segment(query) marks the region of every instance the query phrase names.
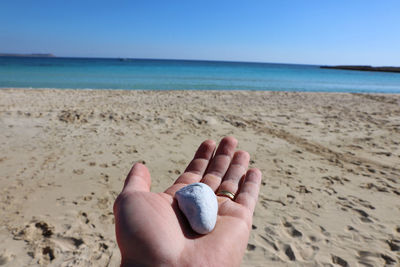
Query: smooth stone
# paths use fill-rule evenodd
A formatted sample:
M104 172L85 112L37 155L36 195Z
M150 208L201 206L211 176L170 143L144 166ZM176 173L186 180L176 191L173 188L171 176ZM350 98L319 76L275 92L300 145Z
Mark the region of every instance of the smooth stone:
M207 185L203 183L194 183L182 188L175 193L175 197L178 202L179 207L186 217L192 229L196 232L200 234L206 234L210 232L214 229L216 223L218 210L218 203L217 198L213 190Z

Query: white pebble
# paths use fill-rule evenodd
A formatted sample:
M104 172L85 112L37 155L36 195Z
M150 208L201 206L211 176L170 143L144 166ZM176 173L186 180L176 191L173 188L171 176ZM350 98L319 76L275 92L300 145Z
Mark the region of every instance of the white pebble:
M194 183L182 188L176 192L175 197L177 199L180 210L183 212L189 222L190 225L194 231L200 234L206 234L210 232L214 229L216 223L218 210L218 203L217 198L213 190L207 185L203 183Z

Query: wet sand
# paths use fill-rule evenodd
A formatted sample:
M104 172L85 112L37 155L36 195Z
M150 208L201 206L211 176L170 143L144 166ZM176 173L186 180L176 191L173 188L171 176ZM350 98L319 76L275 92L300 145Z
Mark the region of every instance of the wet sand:
M208 138L217 140L226 135L234 135L239 141L239 148L249 151L251 158L251 166L260 168L263 173L263 182L253 222L253 229L242 266L367 266L400 265L400 95L384 95L362 94L218 91L127 91L105 90L40 90L0 89L0 241L0 266L118 266L120 257L115 240L112 207L114 200L121 189L125 176L134 162L143 161L149 168L153 178L152 191L162 191L173 182L188 163L200 142Z

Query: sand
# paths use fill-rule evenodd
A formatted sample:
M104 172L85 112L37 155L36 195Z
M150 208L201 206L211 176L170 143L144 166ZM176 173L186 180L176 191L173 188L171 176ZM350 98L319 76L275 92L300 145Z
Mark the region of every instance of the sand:
M112 205L132 164L142 160L149 168L153 178L152 191L162 191L173 182L188 163L199 143L208 138L217 140L226 135L234 135L239 141L239 148L251 153L251 166L260 168L263 173L262 187L254 218L253 228L242 266L400 266L400 95L387 95L322 93L181 91L43 90L1 89L0 97L0 266L117 266L121 257L115 241Z

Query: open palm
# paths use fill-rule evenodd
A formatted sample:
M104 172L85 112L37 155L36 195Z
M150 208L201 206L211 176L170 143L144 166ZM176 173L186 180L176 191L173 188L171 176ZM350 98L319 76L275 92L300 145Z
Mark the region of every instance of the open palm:
M115 202L114 207L117 240L122 256L121 266L239 266L245 251L251 228L253 211L257 201L261 178L261 172L257 169L248 170L249 154L244 151L236 151L237 141L232 137L225 137L220 143L214 156L215 142L208 140L203 142L199 147L194 157L183 174L178 177L174 184L162 193L154 193L150 192L151 177L147 167L139 163L135 164L128 175L121 193ZM223 190L236 194L234 201L226 197L218 197L219 208L216 226L211 233L204 235L196 234L190 227L189 223L179 209L174 196L176 191L185 186L196 182L202 182L208 185L216 192Z

